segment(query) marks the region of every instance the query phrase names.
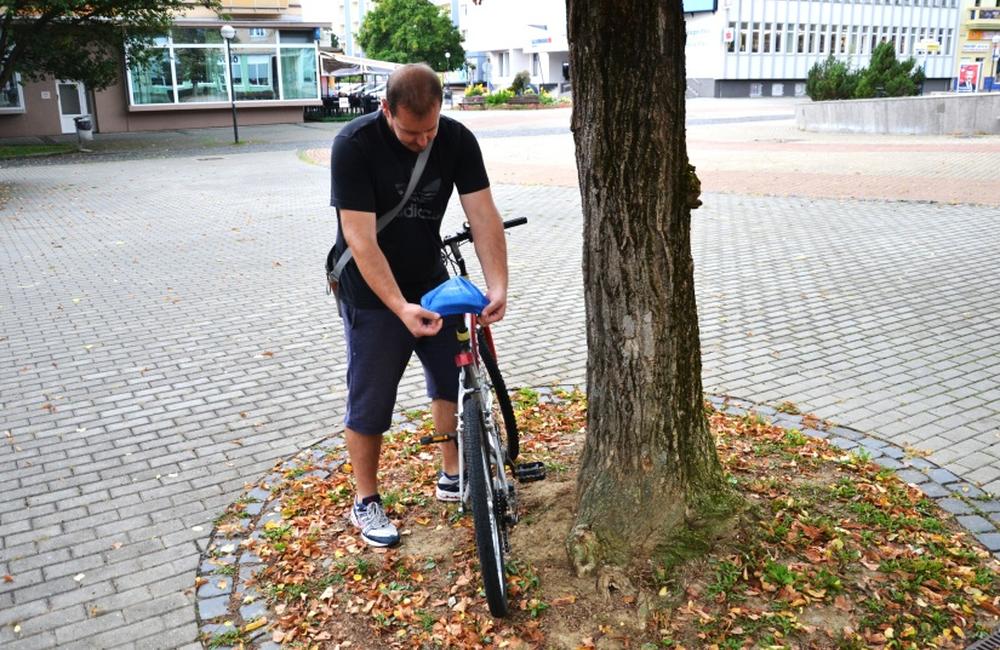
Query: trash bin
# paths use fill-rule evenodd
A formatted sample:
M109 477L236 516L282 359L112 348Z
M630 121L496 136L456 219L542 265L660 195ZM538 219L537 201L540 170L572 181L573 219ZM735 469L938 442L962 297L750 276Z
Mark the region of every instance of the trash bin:
M74 120L78 137L80 140L93 141L93 123L90 116L82 116L74 118Z

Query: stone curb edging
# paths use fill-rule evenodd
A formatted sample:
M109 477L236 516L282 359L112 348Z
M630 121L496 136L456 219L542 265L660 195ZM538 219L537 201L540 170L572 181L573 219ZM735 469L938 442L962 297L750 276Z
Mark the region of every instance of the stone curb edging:
M211 640L246 627L262 618L271 619L264 595L258 591L252 581L262 566L262 559L244 547L243 542L263 536L269 522L281 522L282 492L274 493L271 488L285 479L285 472L300 470L305 464L316 467L303 475L325 479L345 462L343 456L332 453L344 442L342 437L334 436L301 451L277 465L273 471L260 480L237 501L246 504L241 512L247 516L234 515L228 518L239 520L237 531L221 531L218 519L199 563L197 574L196 607L200 641L208 648ZM272 642L266 624L243 634L244 646L264 650L278 650L281 646ZM210 647L221 648L237 647L222 643ZM224 618L230 624L211 622Z
M238 530L222 532L217 521L197 569L196 615L200 639L205 646L225 650L237 647L224 644L225 635L265 618L269 624L272 617L265 600L252 581L262 565L261 559L243 546L245 540L261 538L268 523L281 521L281 493L274 494L269 487L283 480L285 472L297 471L307 464L316 467L305 474L325 479L345 462L344 456L331 453L344 444L343 437L335 436L316 443L282 462L236 502L246 504L239 519ZM785 413L766 405L724 395L705 395L713 407L728 415L756 414L785 429L795 429L812 438L822 439L846 452L864 450L873 462L896 473L900 479L915 486L942 509L954 515L959 524L1000 560L1000 500L924 458L910 458L897 446L851 428L823 423L819 429L807 425L805 415ZM273 642L265 624L243 634L244 647L266 650L280 650L281 646ZM538 390L543 401L562 385ZM392 425L397 426L404 420L398 412ZM211 622L224 619L230 624ZM211 639L220 639L212 646Z

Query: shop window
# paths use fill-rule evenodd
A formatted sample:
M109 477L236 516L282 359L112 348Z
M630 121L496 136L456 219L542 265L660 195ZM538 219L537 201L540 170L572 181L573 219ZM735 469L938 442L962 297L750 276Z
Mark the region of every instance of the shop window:
M5 85L0 90L0 113L13 113L24 112L23 92L19 80L20 76L16 75Z
M750 83L750 97L763 97L763 84L758 82Z
M224 50L220 48L178 48L174 49L178 100L182 103L205 102L221 102L228 101L227 82L227 73Z
M317 97L317 72L315 56L315 50L311 48L294 48L282 47L281 52L281 75L283 99L308 99Z
M132 105L165 104L174 103L174 85L169 51L165 49L154 50L144 63L133 62L130 68L130 74L132 90Z

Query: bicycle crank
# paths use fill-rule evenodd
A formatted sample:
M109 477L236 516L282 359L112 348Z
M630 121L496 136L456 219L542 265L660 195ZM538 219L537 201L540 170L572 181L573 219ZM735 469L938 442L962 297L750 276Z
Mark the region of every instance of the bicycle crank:
M514 475L517 480L521 482L532 482L546 479L546 470L543 462L526 462L518 464L514 471Z

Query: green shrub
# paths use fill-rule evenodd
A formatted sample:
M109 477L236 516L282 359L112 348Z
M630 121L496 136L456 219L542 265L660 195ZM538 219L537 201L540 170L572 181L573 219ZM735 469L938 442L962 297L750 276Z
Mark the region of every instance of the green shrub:
M494 106L506 103L515 95L510 89L501 89L485 95L485 101L487 105Z
M882 42L873 51L870 65L861 72L854 96L858 98L866 98L880 96L895 97L917 95L925 79L923 70L916 67L916 60L911 57L904 61L897 61L894 44L888 42Z
M517 95L522 95L530 82L530 74L526 69L516 74L510 87L510 90Z
M841 61L831 55L825 60L817 63L809 70L806 87L807 94L813 101L822 101L842 99L848 99L854 96L859 76L859 71L851 71L849 62Z

